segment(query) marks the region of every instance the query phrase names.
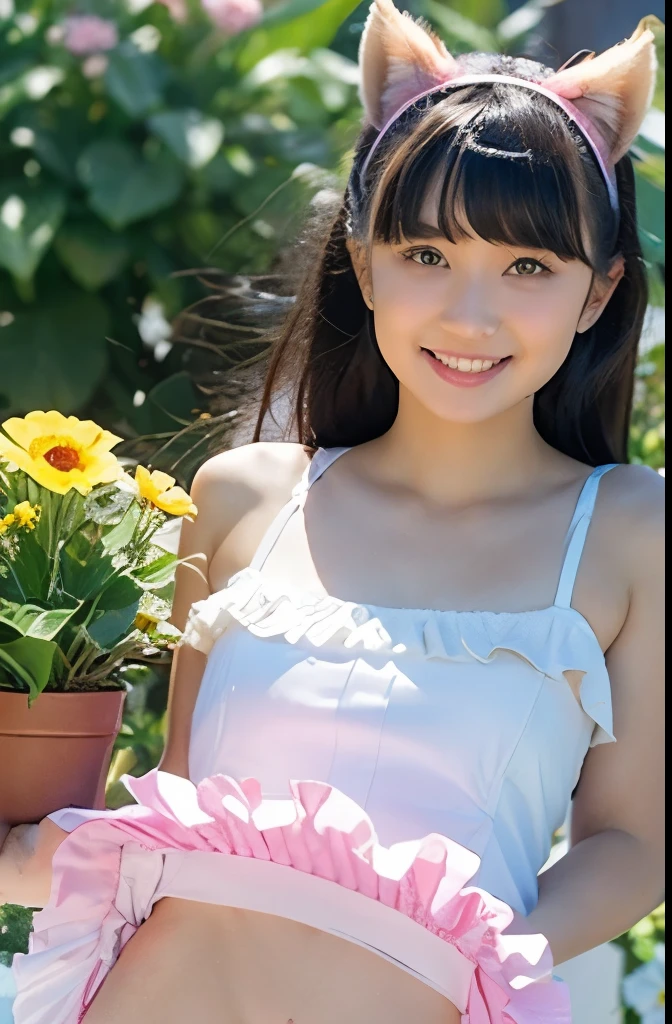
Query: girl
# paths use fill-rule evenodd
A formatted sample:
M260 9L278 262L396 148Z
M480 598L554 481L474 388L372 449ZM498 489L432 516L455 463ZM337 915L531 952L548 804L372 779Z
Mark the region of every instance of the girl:
M179 555L204 559L203 577L180 567L172 619L184 632L172 669L167 746L159 769L125 781L138 805L105 812L63 808L35 827L35 853L24 852L23 902L42 901L28 955L15 957L17 1024L337 1024L459 1024L560 1024L571 1020L567 994L551 967L621 933L661 901L662 481L650 470L624 465L633 368L647 298L628 149L648 108L655 74L653 35L643 22L625 43L554 72L531 61L479 54L453 59L440 41L386 0L375 0L361 44L362 95L366 116L346 193L271 358L255 442L209 459L194 478L197 521L184 527ZM260 443L260 423L287 381L295 385L296 443ZM537 878L573 795L572 849ZM40 869L55 848L51 888Z

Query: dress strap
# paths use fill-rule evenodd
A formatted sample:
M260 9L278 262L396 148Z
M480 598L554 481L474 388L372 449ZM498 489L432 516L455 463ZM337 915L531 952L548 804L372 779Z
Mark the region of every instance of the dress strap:
M293 489L290 499L271 522L258 547L250 564L250 568L260 570L265 562L291 516L304 505L309 489L338 457L350 449L348 447L318 448L300 479Z
M608 464L596 467L584 483L565 540L566 552L562 568L554 605L565 608L571 607L574 587L583 551L594 510L601 478L619 464Z

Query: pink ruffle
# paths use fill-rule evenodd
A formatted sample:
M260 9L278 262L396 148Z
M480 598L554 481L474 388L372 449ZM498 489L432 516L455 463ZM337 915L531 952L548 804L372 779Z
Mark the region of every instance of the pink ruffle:
M550 950L544 936L503 936L514 915L509 907L482 890L465 886L478 869L479 857L438 833L387 848L379 845L371 822L362 808L338 790L320 782L291 782L291 799L263 801L259 782L214 775L196 786L188 780L154 769L139 779L123 775L123 781L139 803L112 811L65 810L50 816L55 820L73 815L81 819L59 847L53 859L53 880L49 903L35 917L28 955L16 954L13 964L17 993L14 1005L15 1024L80 1024L93 998L123 947L149 913L164 870L162 850L206 851L276 862L336 883L395 909L450 944L475 965L463 1024L571 1024L569 996L563 983L553 980Z

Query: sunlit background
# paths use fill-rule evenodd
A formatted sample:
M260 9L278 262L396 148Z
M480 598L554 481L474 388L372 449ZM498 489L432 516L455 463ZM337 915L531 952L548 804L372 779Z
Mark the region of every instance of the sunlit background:
M368 5L346 0L166 0L153 4L143 0L0 0L0 420L36 409L56 409L94 420L125 438L128 456L140 452L187 485L209 448L231 425L213 396L213 383L241 356L228 337L207 328L206 283L194 270L265 274L277 268L279 255L295 236L309 203L325 189L343 187L361 115L357 97L356 53ZM660 0L408 0L407 10L426 19L456 52L483 50L530 56L557 68L579 49L602 50L629 35L644 14L665 15ZM630 458L664 469L664 40L659 36L660 75L653 107L634 146L642 240L650 277L651 300L639 364ZM117 780L123 771L141 775L157 764L162 748L169 663L125 665L129 696L108 784L108 806L129 802L130 796ZM605 1000L623 998L623 1024L664 1022L663 907L618 941L623 952L604 963ZM25 948L31 915L20 907L0 910L0 959L7 966L14 951ZM9 972L0 970L0 1022L11 1020ZM602 980L587 974L584 986L595 994ZM589 1010L580 1024L609 1024Z

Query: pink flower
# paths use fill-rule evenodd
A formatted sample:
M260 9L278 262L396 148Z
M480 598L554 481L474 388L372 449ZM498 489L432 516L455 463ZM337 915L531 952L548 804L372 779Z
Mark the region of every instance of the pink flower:
M68 18L65 22L64 46L73 54L79 56L86 56L91 54L113 49L117 44L119 39L116 25L111 21L99 17L95 15L82 15Z
M215 26L229 35L235 35L257 24L261 17L263 12L261 0L201 0L203 9Z

